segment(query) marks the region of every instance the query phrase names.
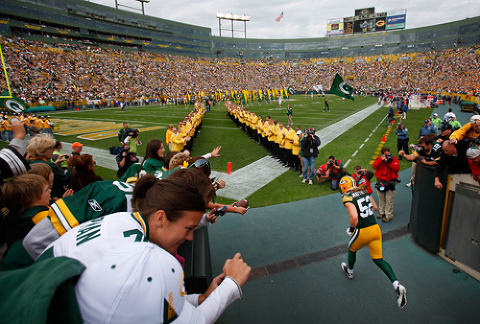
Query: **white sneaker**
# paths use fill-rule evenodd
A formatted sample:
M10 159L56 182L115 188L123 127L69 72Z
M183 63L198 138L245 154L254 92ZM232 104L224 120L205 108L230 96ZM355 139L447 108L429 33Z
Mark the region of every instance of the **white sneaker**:
M354 275L353 276L353 272L351 273L348 272L348 267L346 263L341 263L342 270L343 270L349 279L353 279Z
M309 185L313 185L313 181L311 180L309 180Z
M302 183L306 183L306 181L308 180L304 179L303 178Z
M412 187L412 183L410 182L406 184L406 187L411 188Z
M406 293L406 289L404 286L400 285L399 284L396 290L397 299L397 303L398 305L401 309L405 307L407 303Z

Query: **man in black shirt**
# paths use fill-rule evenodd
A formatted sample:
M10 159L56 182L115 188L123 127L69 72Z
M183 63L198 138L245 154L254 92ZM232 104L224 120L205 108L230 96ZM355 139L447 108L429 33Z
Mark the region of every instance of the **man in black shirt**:
M471 174L471 171L468 165L468 159L466 155L466 152L469 146L468 142L461 141L456 144L454 144L449 141L444 141L442 144L443 153L435 168L434 174L435 180L435 187L438 189L442 189L443 187L442 183L440 182L439 178L444 169L447 168L449 174Z

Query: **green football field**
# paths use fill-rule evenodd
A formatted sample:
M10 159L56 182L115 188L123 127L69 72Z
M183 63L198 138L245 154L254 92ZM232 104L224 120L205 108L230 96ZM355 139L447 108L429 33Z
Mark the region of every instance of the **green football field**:
M77 141L89 146L108 150L112 146L119 146L116 134L125 121L132 127L140 129L140 138L143 143L137 150L137 155L144 156L146 145L151 139L160 139L165 141L165 133L169 124L176 124L193 109L193 105L186 108L182 105L149 106L128 107L122 112L120 108L107 108L99 110L86 110L49 112L49 117L60 127L55 132L55 139L71 143ZM232 162L233 169L237 170L267 155L267 151L254 142L233 123L227 115L225 106L220 102L204 115L202 129L195 141L192 156L201 155L211 151L215 146L222 146L221 156L212 160L212 170L227 173L227 162ZM260 104L256 102L249 104L248 109L263 116L268 116L286 124L286 107L289 103L293 109L293 126L314 127L317 131L361 110L376 103L377 99L372 97L355 97L355 101L345 100L335 96L329 96L330 112L324 112L324 98L316 95L312 101L309 96L295 95L288 100L284 100L280 109L278 101ZM360 123L325 146L321 145L315 167L327 162L328 156L333 155L344 162L351 160L346 170L351 173L355 164L371 168L370 163L384 134L386 138L385 146L391 147L392 153L396 153L396 138L393 128L390 134L386 133L388 126L384 118L389 108L382 107ZM332 193L328 183L312 186L302 184L297 171L288 171L248 197L252 207L264 206L314 197ZM419 128L423 125L423 120L431 115L431 109L408 110L408 118L403 122L410 131L411 142L416 140ZM95 171L105 179L116 179L116 171L97 167ZM409 162L401 161L402 170L411 166ZM218 197L216 201L228 203L229 199ZM365 141L379 123L381 123L369 140ZM69 148L64 147L63 152L69 152Z

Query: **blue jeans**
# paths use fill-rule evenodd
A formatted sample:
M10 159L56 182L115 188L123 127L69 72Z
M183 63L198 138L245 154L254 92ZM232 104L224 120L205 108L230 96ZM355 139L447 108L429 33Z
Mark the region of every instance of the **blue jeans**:
M303 157L304 170L303 171L303 178L306 179L313 180L313 178L315 171L315 157L313 156L309 156L311 157ZM307 171L308 169L310 163L310 171L308 176Z
M338 190L339 184L339 180L337 179L332 179L331 185L331 189L335 191L336 190Z

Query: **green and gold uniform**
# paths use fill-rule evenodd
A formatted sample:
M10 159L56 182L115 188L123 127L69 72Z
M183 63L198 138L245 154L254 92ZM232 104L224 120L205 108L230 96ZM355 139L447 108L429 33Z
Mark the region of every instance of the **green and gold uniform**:
M15 227L18 241L14 243L0 263L0 269L5 270L29 266L49 244L73 228L86 221L117 212L132 211L133 186L119 181L97 181L87 186L73 195L65 197L48 207L44 206L36 206L17 216L8 215L11 218L15 218Z
M349 246L348 257L348 268L353 270L354 265L356 261L356 252L368 244L368 246L371 256L376 265L385 273L392 283L396 281L397 279L393 270L389 264L383 260L382 251L382 235L380 227L377 223L372 209L372 205L369 194L366 190L362 190L354 192L348 192L342 195L342 200L345 205L352 204L356 207L358 222L351 236L348 246Z
M380 227L377 223L373 214L372 205L368 192L362 190L355 192L348 192L341 197L344 204L352 203L356 208L358 215L358 223L349 243L349 249L354 252L360 250L363 246L368 245L373 260L382 258L382 239Z

